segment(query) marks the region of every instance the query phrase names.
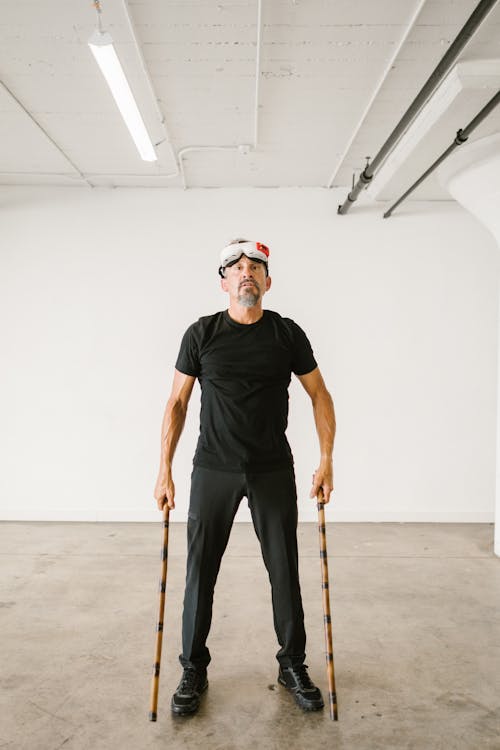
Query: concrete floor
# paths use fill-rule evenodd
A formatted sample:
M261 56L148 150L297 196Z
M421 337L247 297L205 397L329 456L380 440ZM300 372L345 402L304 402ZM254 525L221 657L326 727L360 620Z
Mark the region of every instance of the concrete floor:
M180 677L179 654L185 558L185 524L171 524L165 626L158 723L147 721L158 601L161 524L0 523L0 556L2 567L0 602L0 748L12 750L125 750L199 748L210 750L338 748L349 750L454 750L500 750L500 560L492 555L493 524L458 524L340 523L328 528L335 670L340 721L331 722L327 711L305 715L276 681L276 642L272 624L269 585L251 524L235 524L218 581L210 645L209 689L195 717L172 718L168 703ZM302 583L311 677L326 691L319 557L316 524L299 526Z

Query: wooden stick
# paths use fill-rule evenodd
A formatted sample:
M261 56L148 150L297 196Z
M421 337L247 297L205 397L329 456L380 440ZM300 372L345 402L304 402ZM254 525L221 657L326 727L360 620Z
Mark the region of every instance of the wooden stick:
M338 720L337 700L335 687L334 666L330 606L327 550L325 516L324 513L324 505L323 501L324 497L322 488L319 489L318 496L318 501L317 505L318 513L319 539L321 568L322 576L322 592L326 654L327 673L329 696L330 718L333 720Z
M160 668L162 645L164 610L165 604L167 571L168 547L169 513L170 509L166 500L163 509L163 544L161 552L162 567L161 570L161 578L159 588L159 614L156 632L156 644L151 687L151 697L149 719L151 721L157 721L157 710Z

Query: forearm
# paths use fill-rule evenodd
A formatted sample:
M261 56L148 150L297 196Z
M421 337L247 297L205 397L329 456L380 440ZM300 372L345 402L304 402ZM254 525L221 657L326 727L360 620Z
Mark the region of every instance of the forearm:
M175 451L185 423L187 410L180 399L172 398L168 401L162 424L161 445L160 472L170 472Z
M317 396L313 403L313 409L317 433L319 440L321 461L331 461L333 452L336 427L335 412L332 398L328 391L324 388Z

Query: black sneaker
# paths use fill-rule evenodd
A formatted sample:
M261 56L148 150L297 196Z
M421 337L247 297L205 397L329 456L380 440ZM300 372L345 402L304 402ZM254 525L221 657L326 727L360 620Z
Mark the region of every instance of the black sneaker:
M192 667L188 667L184 669L182 678L171 700L171 709L173 713L180 715L195 713L200 705L201 695L208 687L207 673L206 669L198 671Z
M314 685L307 672L307 665L304 664L299 666L284 668L280 666L278 677L278 682L287 688L294 696L296 702L304 711L314 711L322 709L324 705L323 699L319 688Z

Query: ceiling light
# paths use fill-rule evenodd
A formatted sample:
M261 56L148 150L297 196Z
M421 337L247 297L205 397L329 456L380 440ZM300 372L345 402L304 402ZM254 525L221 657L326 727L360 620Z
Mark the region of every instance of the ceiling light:
M88 41L89 46L109 87L127 127L134 141L142 159L146 161L156 161L157 157L152 143L113 45L113 40L109 33L96 29Z

